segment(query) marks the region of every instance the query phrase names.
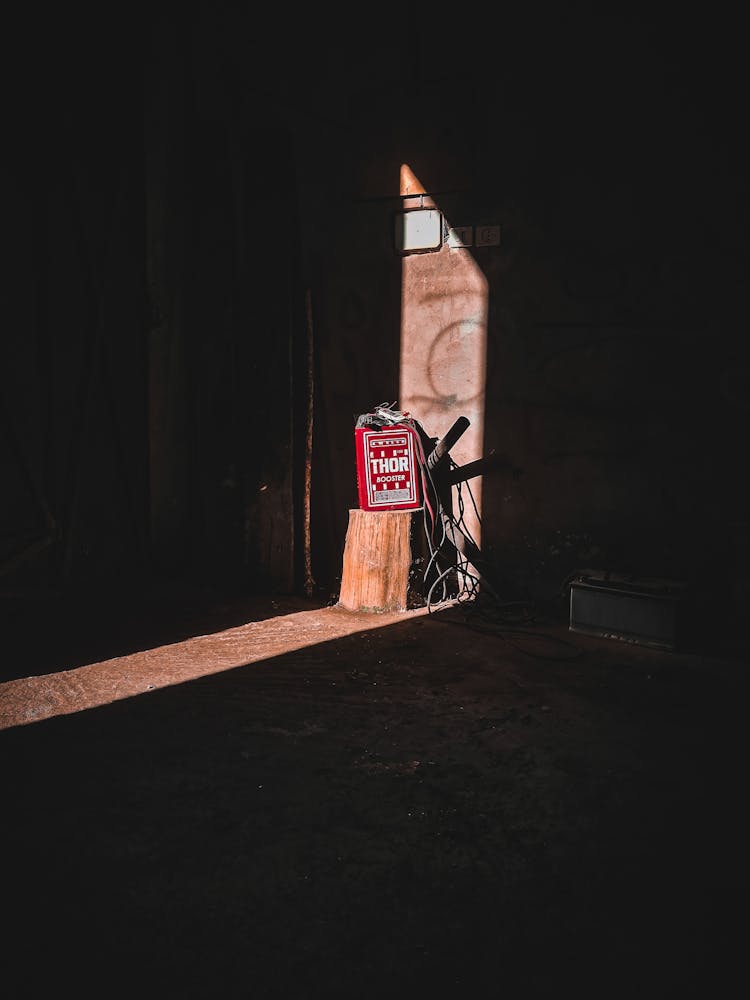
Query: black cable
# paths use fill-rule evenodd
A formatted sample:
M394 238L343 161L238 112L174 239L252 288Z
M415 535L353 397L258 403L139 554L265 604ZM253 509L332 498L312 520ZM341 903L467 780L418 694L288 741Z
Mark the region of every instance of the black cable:
M534 616L530 613L519 617L520 624L514 626L508 619L507 614L496 620L489 619L481 610L481 601L476 600L468 602L469 606L461 621L451 616L449 610L443 610L435 617L443 623L467 627L483 634L491 634L524 655L534 659L556 662L568 662L583 656L583 650L572 641L540 631L523 627L534 622ZM569 651L564 655L551 655L528 649L519 644L523 640L538 641L564 648ZM528 609L528 602L518 601L508 601L499 606L506 612L513 606Z
M458 621L443 609L438 616L439 620L449 624L458 624L486 634L491 634L523 654L539 660L562 662L567 662L582 656L583 650L572 641L524 627L535 623L535 616L528 601L518 600L502 600L492 594L492 614L486 608L486 590L481 589L481 579L468 571L469 557L463 557L466 564L448 567L429 589L427 596L428 613L433 614L432 593L436 586L454 569L463 574L464 591L456 602L457 607L468 606L462 621ZM466 524L465 517L466 506L462 490L462 484L458 482L456 491L458 514L452 525L478 552L478 546ZM518 643L524 640L541 641L563 647L570 652L565 655L550 655L527 649ZM476 520L480 527L482 523L480 514L471 487L466 483L466 491L470 498ZM458 468L457 464L450 459L450 469Z
M528 601L502 600L487 580L470 571L471 557L456 544L456 533L470 546L476 558L481 552L466 523L466 507L462 481L456 483L457 518L445 510L440 498L441 494L432 471L446 460L451 471L460 468L449 455L449 448L468 426L467 417L459 418L441 441L428 437L420 423L413 418L396 410L394 404L383 403L374 413L360 416L358 425L385 426L395 423L407 424L413 430L418 444L417 459L422 479L423 505L423 524L428 556L422 578L426 592L424 599L430 616L440 609L439 620L447 624L461 625L486 634L492 634L518 651L535 659L563 662L577 658L584 651L572 642L525 627L534 624L535 617ZM524 639L538 640L563 646L573 651L565 656L553 656L524 649L518 642ZM482 521L472 489L466 482L465 486L478 524L481 529ZM468 608L459 622L442 607L450 601L453 608ZM450 577L460 578L459 592L452 597L448 584ZM429 456L425 455L424 442L434 442ZM445 553L445 544L450 544L452 551L450 559ZM492 600L491 613L486 609L487 599ZM447 533L449 524L452 537Z

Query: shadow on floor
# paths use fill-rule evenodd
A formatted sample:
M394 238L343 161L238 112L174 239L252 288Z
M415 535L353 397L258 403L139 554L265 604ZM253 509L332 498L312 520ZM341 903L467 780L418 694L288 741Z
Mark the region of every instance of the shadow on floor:
M744 663L657 651L578 635L572 647L566 629L550 625L534 636L512 630L482 631L424 616L302 649L120 702L0 732L4 777L2 840L5 914L3 986L9 997L37 997L74 989L77 996L324 1000L497 995L653 998L727 996L744 960L743 904L749 887L745 812L747 671Z

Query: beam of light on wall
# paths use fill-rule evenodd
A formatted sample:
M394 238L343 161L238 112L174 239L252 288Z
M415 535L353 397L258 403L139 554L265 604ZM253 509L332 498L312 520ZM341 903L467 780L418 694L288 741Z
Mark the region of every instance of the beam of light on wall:
M420 421L428 435L442 438L459 416L466 416L471 424L451 450L451 455L459 466L483 457L488 301L488 282L468 248L454 248L446 241L436 252L404 255L402 263L402 292L399 407ZM417 207L435 207L420 181L405 163L401 168L400 191L404 208ZM469 500L464 511L466 525L477 544L481 544L481 524ZM463 484L464 497L469 486L481 516L481 476Z

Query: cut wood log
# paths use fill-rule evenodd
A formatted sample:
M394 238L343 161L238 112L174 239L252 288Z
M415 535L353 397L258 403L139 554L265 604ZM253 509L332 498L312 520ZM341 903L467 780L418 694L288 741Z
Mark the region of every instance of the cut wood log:
M352 611L380 612L406 610L409 574L412 560L411 545L411 525L413 511L368 511L351 508L345 544L339 606Z

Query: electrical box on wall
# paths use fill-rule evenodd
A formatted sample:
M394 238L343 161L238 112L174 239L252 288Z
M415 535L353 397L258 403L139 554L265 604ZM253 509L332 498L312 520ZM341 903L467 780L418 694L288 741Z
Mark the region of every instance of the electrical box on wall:
M421 506L419 470L416 459L417 447L415 430L408 426L395 424L383 429L355 428L355 441L358 493L360 508L369 511L416 509Z
M434 251L441 248L443 240L443 217L440 211L433 209L414 209L397 214L395 220L395 244L398 251L405 254Z

